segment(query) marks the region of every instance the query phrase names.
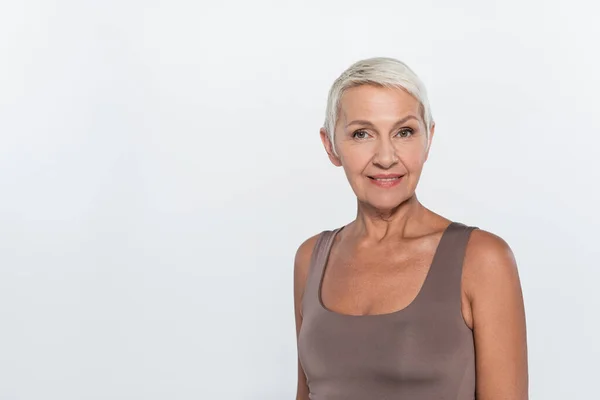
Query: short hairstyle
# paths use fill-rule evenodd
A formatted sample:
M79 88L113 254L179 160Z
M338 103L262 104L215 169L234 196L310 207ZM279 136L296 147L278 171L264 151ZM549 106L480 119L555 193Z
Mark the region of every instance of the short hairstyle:
M426 127L426 134L428 139L434 122L432 116L425 86L416 74L404 63L396 59L384 57L377 57L357 61L342 73L334 82L329 92L327 103L324 127L332 144L334 153L336 153L334 138L340 103L343 93L350 88L366 84L391 88L399 88L411 94L420 104L422 117Z

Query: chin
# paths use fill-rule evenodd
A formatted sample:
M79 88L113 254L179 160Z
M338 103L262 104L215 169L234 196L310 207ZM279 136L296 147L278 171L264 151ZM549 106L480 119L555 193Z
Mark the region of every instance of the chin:
M401 204L407 200L407 198L403 196L403 197L398 196L390 197L385 198L381 198L375 199L371 198L364 201L363 202L374 208L378 210L385 211L389 211L394 209L401 205Z

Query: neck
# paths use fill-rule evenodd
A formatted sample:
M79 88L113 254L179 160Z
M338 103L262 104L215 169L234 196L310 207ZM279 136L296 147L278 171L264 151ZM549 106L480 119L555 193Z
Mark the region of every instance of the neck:
M411 229L423 216L425 210L417 198L416 194L393 209L389 210L383 210L377 209L365 203L358 201L358 209L356 219L352 225L354 234L367 240L372 240L378 242L391 237L406 237Z

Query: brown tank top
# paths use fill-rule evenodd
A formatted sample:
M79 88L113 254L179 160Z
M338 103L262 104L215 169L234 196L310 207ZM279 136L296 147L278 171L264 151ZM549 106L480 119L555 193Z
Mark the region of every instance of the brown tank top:
M335 236L342 228L323 232L319 237L314 249L302 303L303 318L298 340L298 354L307 379L311 400L394 400L398 399L417 400L475 400L475 362L473 333L464 321L461 310L461 286L462 266L469 235L476 228L453 222L444 230L422 287L414 300L404 309L387 314L369 315L345 315L326 309L321 301L320 290L326 264Z

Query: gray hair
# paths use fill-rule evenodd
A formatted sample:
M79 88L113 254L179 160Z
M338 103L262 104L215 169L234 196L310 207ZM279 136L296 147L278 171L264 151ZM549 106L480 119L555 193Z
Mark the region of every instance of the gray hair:
M396 59L384 57L378 57L358 61L352 65L337 78L330 89L328 97L324 127L333 147L333 151L337 154L334 141L335 131L342 95L347 89L365 84L369 84L384 87L403 89L414 97L420 103L422 115L426 128L426 135L428 139L433 125L433 120L425 86L415 73L404 63Z

